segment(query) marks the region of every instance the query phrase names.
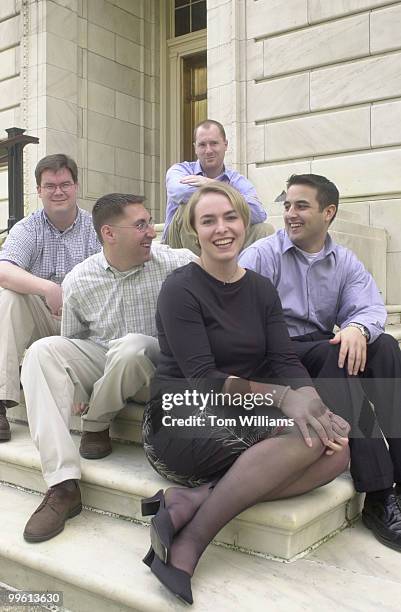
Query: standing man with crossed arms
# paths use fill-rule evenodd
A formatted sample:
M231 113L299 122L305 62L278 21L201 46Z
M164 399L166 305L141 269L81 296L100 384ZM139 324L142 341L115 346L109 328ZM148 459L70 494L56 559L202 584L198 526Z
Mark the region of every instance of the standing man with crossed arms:
M224 161L228 143L223 125L217 121L209 119L198 124L194 130L194 148L198 160L194 162L185 161L175 164L167 171L166 178L167 200L166 218L163 236L163 240L173 248L185 247L190 249L199 256L200 250L195 238L184 230L182 222L183 209L191 196L199 187L211 182L218 181L227 183L241 193L249 207L251 220L246 232L244 248L255 241L274 232L274 228L269 224L263 223L267 219L267 214L257 195L255 188L249 180L234 170L225 166Z

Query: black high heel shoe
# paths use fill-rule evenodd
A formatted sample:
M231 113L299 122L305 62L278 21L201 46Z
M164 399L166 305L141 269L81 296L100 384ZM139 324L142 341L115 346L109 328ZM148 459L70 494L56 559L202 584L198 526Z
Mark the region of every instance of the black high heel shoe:
M157 513L159 509L161 500L164 499L164 494L161 488L154 496L147 498L141 499L141 510L142 516L146 516L153 515ZM150 568L154 559L155 555L152 545L145 556L141 561Z
M165 564L168 562L169 550L172 544L175 533L175 529L170 517L168 510L165 507L163 498L163 502L161 502L160 507L156 515L151 519L150 535L152 548L159 559Z
M142 558L142 562L150 568L155 557L155 553L152 546L151 545L147 553L143 559Z
M164 505L164 493L161 488L154 496L147 498L141 499L141 510L142 516L147 516L154 515L158 512L162 499Z
M191 577L188 573L173 566L164 564L156 555L151 565L151 571L166 588L184 603L191 605L193 604L193 599L191 587Z
M145 516L154 514L156 516L152 517L150 530L151 544L154 552L164 564L168 562L168 555L175 533L175 529L165 505L165 500L163 490L159 490L153 497L143 499L141 503L142 515ZM150 565L147 561L149 552L144 559L145 564Z

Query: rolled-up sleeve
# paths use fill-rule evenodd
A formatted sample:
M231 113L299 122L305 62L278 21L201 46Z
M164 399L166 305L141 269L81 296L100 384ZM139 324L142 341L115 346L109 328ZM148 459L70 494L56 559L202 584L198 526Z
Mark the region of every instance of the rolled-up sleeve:
M36 236L34 232L30 231L22 224L16 224L11 230L0 252L0 261L5 261L13 263L26 270L30 270L32 266L34 254L36 251Z
M267 213L259 199L255 188L250 181L238 173L235 173L230 180L230 185L242 194L250 209L251 215L251 224L254 224L264 222L267 218Z
M345 276L345 280L341 294L341 298L337 318L337 324L343 329L352 322L356 322L362 324L369 330L370 336L369 344L373 342L383 333L387 314L386 309L375 282L373 278L360 261L353 254L349 254Z
M166 178L166 186L168 203L173 202L177 206L182 203L187 203L191 195L199 188L186 184L180 182L183 178L191 175L192 171L191 167L185 163L179 163L174 165L167 171Z
M82 319L80 315L79 303L77 301L74 295L74 289L72 283L68 280L68 274L62 284L63 294L63 301L61 327L61 336L73 339L76 338L83 339L87 337L89 329L86 323Z

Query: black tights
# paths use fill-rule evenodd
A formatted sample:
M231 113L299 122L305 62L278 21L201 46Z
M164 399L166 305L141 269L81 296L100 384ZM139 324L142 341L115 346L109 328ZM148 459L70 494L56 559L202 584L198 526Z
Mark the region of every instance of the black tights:
M233 518L256 503L299 495L329 482L346 469L349 458L348 447L330 456L324 454L325 449L316 437L312 438L313 442L312 448L308 448L299 433L288 433L281 436L260 441L242 453L221 479L212 487L205 485L192 489L179 489L174 487L166 492L166 504L177 533L170 550L170 561L172 565L192 575L199 559L207 546L221 529Z

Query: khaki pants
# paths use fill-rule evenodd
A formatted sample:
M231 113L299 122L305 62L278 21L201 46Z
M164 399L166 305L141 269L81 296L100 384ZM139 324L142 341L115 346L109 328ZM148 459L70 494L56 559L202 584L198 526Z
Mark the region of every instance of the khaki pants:
M200 256L200 249L195 236L187 233L183 229L183 214L185 205L180 205L176 211L168 228L165 241L171 248L185 248L189 249L197 255ZM244 249L259 239L266 237L275 233L275 229L270 223L258 223L253 225L250 225L246 231L245 240L243 248Z
M20 294L10 290L0 288L0 400L5 401L7 405L12 406L19 403L20 393L20 387L19 366L25 351L34 341L47 336L53 336L60 333L60 319L52 316L42 299L34 295Z
M21 379L23 383L29 424L31 435L40 453L43 475L48 487L68 479L79 479L81 475L79 454L70 434L71 407L75 403L89 403L89 408L83 417L83 431L104 431L130 397L138 401L147 401L150 381L154 373L159 354L159 346L155 338L139 334L129 334L122 338L111 342L108 350L88 340L73 340L62 337L45 338L34 343L27 352L23 363Z

